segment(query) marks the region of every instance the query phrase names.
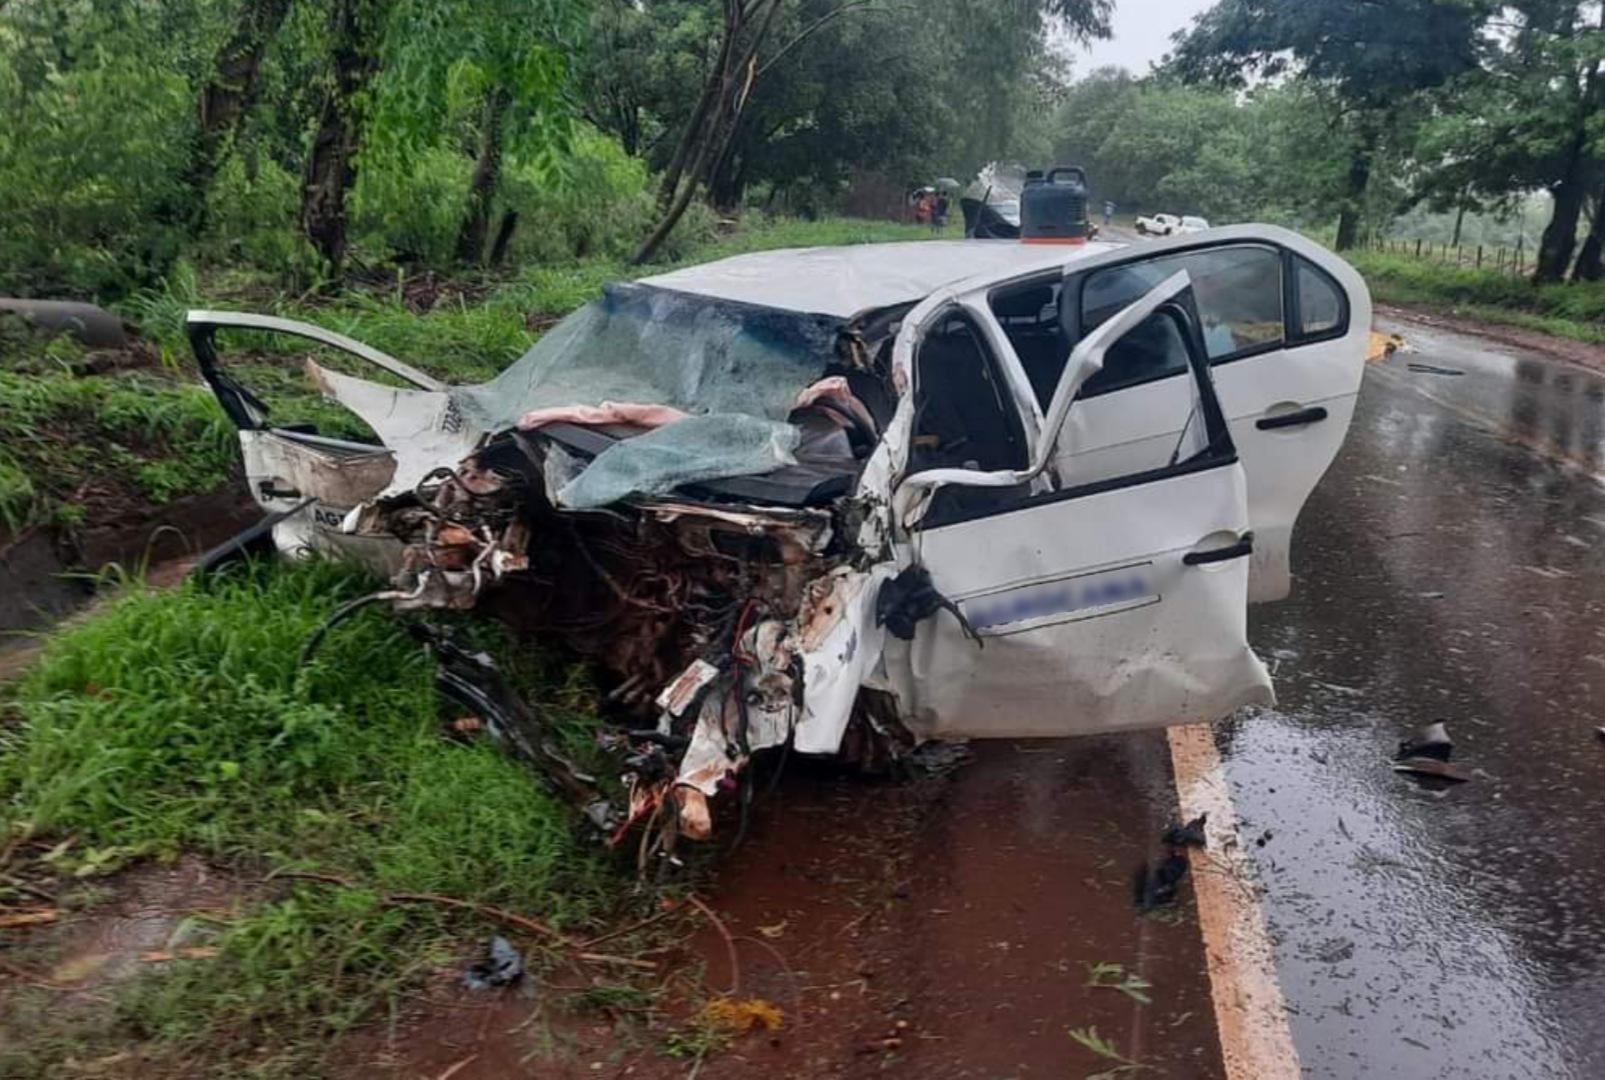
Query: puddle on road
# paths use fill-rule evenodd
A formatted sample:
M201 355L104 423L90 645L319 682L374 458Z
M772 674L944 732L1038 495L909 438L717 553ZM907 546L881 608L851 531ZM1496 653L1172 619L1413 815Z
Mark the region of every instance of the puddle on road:
M219 923L237 915L248 894L237 879L214 871L199 859L185 858L172 865L144 864L97 884L112 891L113 899L80 913L65 913L59 921L9 936L7 953L18 961L9 975L22 971L37 973L41 982L60 990L57 1004L71 1005L97 1000L105 988L185 955L202 956ZM0 1007L7 980L0 979Z

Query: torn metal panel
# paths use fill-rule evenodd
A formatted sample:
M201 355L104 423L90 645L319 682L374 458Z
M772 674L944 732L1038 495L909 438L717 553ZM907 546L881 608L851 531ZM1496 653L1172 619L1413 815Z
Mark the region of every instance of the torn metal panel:
M882 585L892 576L891 566L882 565L864 573L841 567L811 585L811 598L799 618L801 625L795 652L803 674L801 707L793 744L802 753L834 754L840 746L861 686L868 682L870 674L880 663L884 646L884 630L875 624L875 601Z
M392 482L383 489L385 493L409 489L424 476L445 463L457 462L471 451L483 433L469 427L451 407L449 397L444 391L407 389L389 387L327 369L310 359L305 361L305 370L317 388L361 418L391 451L394 462Z
M834 754L840 748L868 671L879 663L883 636L874 619L874 602L879 586L890 576L887 568L865 573L841 567L810 582L794 619L762 619L743 635L723 684L703 698L689 746L680 762L677 784L712 797L722 782L745 766L753 753L791 740L800 752ZM675 683L710 683L709 665L699 659Z
M388 533L355 539L342 534L342 520L356 507L385 488L396 465L389 450L268 429L247 429L239 432L250 492L257 503L276 517L271 531L276 549L291 554L311 551L351 559L382 575L389 576L398 567L402 544ZM287 514L283 512L307 504L301 513Z
M721 674L718 668L704 660L697 659L655 698L656 706L671 717L678 718L683 717L691 706L699 700L703 691Z

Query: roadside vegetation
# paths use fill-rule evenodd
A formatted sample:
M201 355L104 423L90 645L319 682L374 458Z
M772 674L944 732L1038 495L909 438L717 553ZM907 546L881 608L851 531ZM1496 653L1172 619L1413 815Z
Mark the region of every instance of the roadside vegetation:
M1355 250L1346 256L1367 279L1374 299L1382 302L1447 312L1489 322L1510 325L1595 344L1605 344L1605 282L1570 282L1539 285L1523 277L1368 250Z
M297 659L309 635L336 606L372 589L374 583L348 568L312 564L243 567L218 580L159 592L135 585L105 611L56 635L38 664L7 692L0 738L0 830L5 904L40 903L14 887L49 869L52 891L139 864L202 856L237 883L241 914L200 928L206 956L97 991L115 996L108 1009L58 1004L47 947L8 949L8 972L35 971L35 984L10 987L0 1012L0 1075L59 1075L64 1062L130 1052L153 1069L197 1061L220 1073L246 1061L253 1071L297 1075L318 1064L338 1034L440 969L462 964L464 931L485 921L431 902L397 903L396 895L435 895L522 912L559 931L585 928L620 910L620 876L602 846L526 768L479 736L455 732L432 690L432 664L393 618L376 610L340 624L305 667ZM583 670L528 646L512 647L483 625L463 628L499 653L518 684L580 762L595 760L594 696ZM287 871L317 874L319 879L272 878Z

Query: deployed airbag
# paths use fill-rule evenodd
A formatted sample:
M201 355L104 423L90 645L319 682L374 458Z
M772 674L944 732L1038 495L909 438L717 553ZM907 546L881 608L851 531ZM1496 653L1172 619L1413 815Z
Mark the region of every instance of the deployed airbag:
M685 484L770 471L796 462L793 453L800 437L797 429L787 424L736 414L693 416L611 445L556 493L556 505L571 509L596 509L632 495L658 495Z

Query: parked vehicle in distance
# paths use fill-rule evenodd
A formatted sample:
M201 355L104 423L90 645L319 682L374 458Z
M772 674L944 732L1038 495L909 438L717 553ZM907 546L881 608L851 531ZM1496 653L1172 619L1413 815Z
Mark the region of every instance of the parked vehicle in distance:
M1063 736L1211 721L1271 696L1269 676L1247 641L1247 603L1286 594L1293 522L1345 439L1369 347L1371 303L1364 281L1344 260L1295 232L1244 224L1140 245L938 241L756 252L607 287L488 384L453 387L358 342L304 323L244 313L190 311L187 321L202 371L240 432L250 493L271 517L277 547L361 560L391 575L382 597L403 608L467 609L485 601L592 657L617 683L609 698L630 717L617 739L637 756L631 816L671 799L687 836L708 835L708 799L759 749L787 744L803 753L834 754L890 731L926 738ZM278 415L219 354L214 337L228 328L309 338L344 355L305 362L312 382L371 428L372 439Z
M1157 213L1152 215L1140 215L1135 220L1134 227L1140 235L1168 236L1179 230L1181 219L1178 215L1164 213Z
M1136 218L1135 229L1141 235L1168 236L1205 231L1210 228L1209 222L1202 217L1193 215L1180 216L1166 213L1159 213L1149 216L1140 216Z

